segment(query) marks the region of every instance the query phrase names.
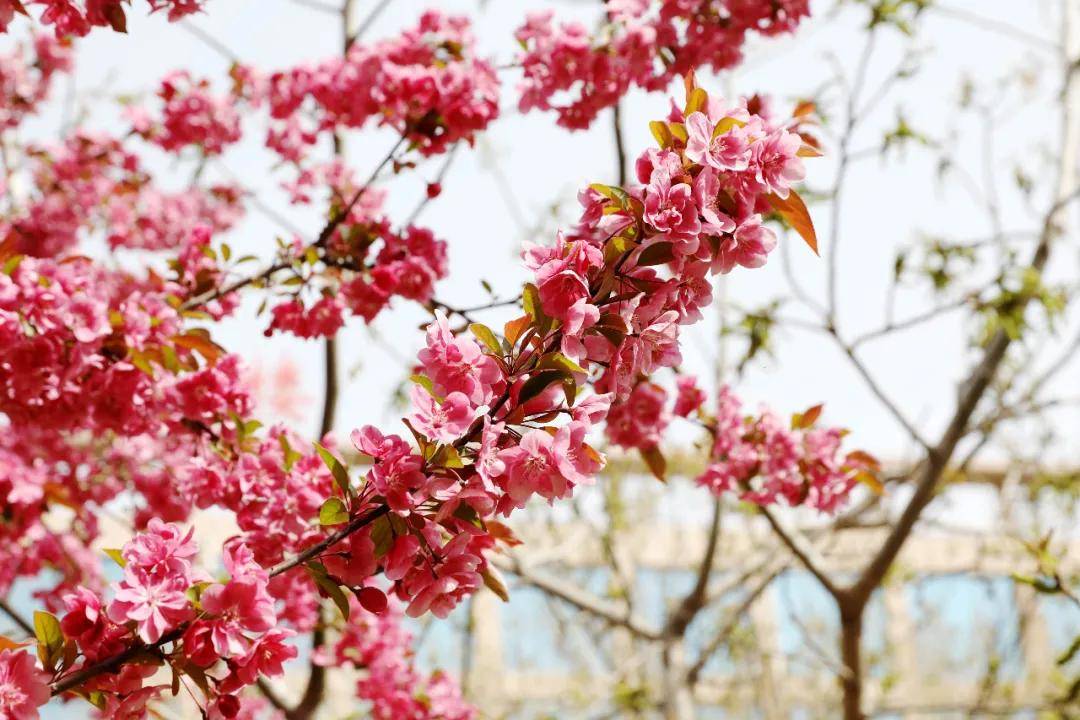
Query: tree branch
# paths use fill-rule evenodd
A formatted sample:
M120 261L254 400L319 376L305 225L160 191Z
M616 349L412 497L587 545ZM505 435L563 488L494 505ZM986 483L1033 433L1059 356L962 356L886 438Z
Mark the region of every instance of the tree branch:
M864 605L893 562L923 511L932 499L946 466L966 432L974 411L997 373L1012 342L1012 338L1003 330L998 330L987 344L980 362L975 366L962 386L953 416L938 442L928 453L926 460L920 467L914 494L879 552L866 567L851 590L857 604ZM1076 62L1080 54L1080 1L1064 0L1063 44L1068 52L1063 95L1061 161L1054 203L1046 215L1039 243L1029 264L1036 273L1041 273L1049 260L1052 242L1061 229L1063 210L1077 195L1077 158L1080 154L1080 85L1077 81L1078 69ZM1021 313L1030 303L1031 297L1026 294L1019 299Z
M737 627L740 620L774 580L784 571L785 567L781 566L769 571L761 581L754 587L743 601L732 611L728 620L701 651L696 660L687 673L686 682L692 687L697 684L704 669L712 657L728 640Z
M598 618L613 626L625 628L635 635L650 640L660 640L663 633L649 626L647 622L624 611L616 604L598 597L574 584L570 583L542 570L527 567L516 557L512 556L506 559L494 558L493 563L498 567L517 576L524 582L566 602L573 606Z
M715 557L720 535L722 511L722 504L720 498L714 498L713 511L706 548L699 567L695 584L691 591L683 598L676 611L670 615L663 631L666 636L673 638L682 636L691 622L706 604L708 584L715 562Z
M35 637L35 632L31 623L24 618L8 603L6 599L0 599L0 611L2 611L21 629L30 637Z
M796 529L790 526L768 507L762 506L758 509L767 520L779 538L799 561L822 585L834 598L840 597L843 592L828 575L824 569L825 561L809 541Z
M621 124L621 112L620 103L616 102L613 106L612 110L613 124L613 134L615 145L617 168L617 177L619 187L625 187L627 180L627 157Z

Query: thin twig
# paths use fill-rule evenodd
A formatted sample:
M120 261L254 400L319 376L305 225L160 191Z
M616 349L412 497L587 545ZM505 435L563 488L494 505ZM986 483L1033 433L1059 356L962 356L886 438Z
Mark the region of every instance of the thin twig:
M15 610L11 606L6 599L0 599L0 609L30 637L35 637L35 632L33 626Z

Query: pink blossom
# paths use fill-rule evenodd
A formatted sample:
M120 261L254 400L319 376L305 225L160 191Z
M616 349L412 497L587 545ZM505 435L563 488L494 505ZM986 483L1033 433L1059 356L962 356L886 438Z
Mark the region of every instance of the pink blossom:
M690 375L681 375L676 379L677 395L673 411L676 416L687 417L699 409L706 399L705 392L699 388L695 377Z
M780 130L758 140L751 145L752 165L758 181L770 191L783 198L787 198L792 185L802 180L805 175L805 168L797 154L802 144L801 138L796 134Z
M790 505L805 505L826 512L834 512L845 502L856 482L856 473L876 470L876 461L864 453L839 454L844 432L837 428L815 427L812 422L785 423L774 413L766 409L757 417L742 417L740 400L726 386L719 393L713 440L712 461L698 479L699 484L708 488L715 494L734 492L747 501L763 505L781 502Z
M390 507L397 513L408 514L422 498L418 491L427 484L427 478L422 471L423 459L412 450L411 446L397 435L384 435L370 425L352 433L352 440L357 450L373 457L374 465L367 478L381 495L385 496Z
M697 247L697 235L701 228L691 186L685 183L673 184L660 173L660 182L655 181L646 188L645 203L645 219L657 230L681 238L680 248L685 247L684 253L693 253ZM659 175L654 171L654 179Z
M728 214L720 207L719 196L721 189L718 175L710 168L705 168L697 176L694 181L694 197L704 221L702 225L702 232L714 235L719 235L732 232L736 227L734 222Z
M532 494L537 494L550 501L568 496L576 484L587 484L591 481L589 464L582 449L585 427L582 423L573 422L558 430L554 436L540 430L531 430L525 433L517 445L500 451L499 458L506 464L502 484L510 500L515 507L523 507Z
M476 406L486 404L491 398L494 385L503 378L496 361L482 352L480 347L473 339L453 335L445 315L441 310L436 312L436 321L427 329L427 346L419 351L418 357L425 375L431 379L435 391L443 395L461 391Z
M716 124L711 122L703 112L695 112L687 116L685 123L688 137L685 154L687 158L701 165L710 167L718 171L744 171L749 165L749 143L739 127L735 126L728 130L720 133L715 133Z
M155 579L139 574L126 572L108 609L109 617L117 623L136 622L139 636L147 643L154 643L193 615L192 608L185 593L187 585L174 578Z
M470 426L476 415L476 409L464 393L457 391L450 393L441 403L421 386L415 385L411 393L411 398L414 411L410 419L416 429L435 442L451 443L461 437Z
M2 650L0 654L0 711L5 720L36 720L39 716L37 708L45 704L50 697L47 674L37 668L35 660L30 653L18 650Z
M737 265L749 268L761 267L766 263L768 254L776 247L776 235L772 230L764 226L758 217L754 216L743 221L733 235L726 236L721 239L719 248L713 260L712 266L715 272L728 273Z
M437 617L445 618L462 599L476 590L483 581L477 571L482 559L469 550L469 534L460 534L438 549L438 561L426 566L413 567L399 583L404 594L410 601L405 613L411 617L418 617L429 611Z
M625 400L613 404L607 417L606 432L609 439L615 444L628 448L649 448L657 445L670 420L670 415L666 409L667 395L663 388L653 383L643 382L636 385L631 393Z
M283 664L299 655L296 646L286 643L294 634L291 630L280 628L273 628L254 641L246 655L238 660L236 672L244 685L253 685L259 676L278 677L284 674Z

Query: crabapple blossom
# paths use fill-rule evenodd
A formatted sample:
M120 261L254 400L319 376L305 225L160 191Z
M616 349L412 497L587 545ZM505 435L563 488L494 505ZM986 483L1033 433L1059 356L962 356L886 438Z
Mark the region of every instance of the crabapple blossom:
M642 382L635 386L627 398L612 405L607 417L606 430L607 436L614 444L627 448L646 448L655 447L659 442L670 420L670 411L666 408L667 394L661 386L650 382Z
M802 505L833 513L846 498L856 483L868 473L877 470L878 464L872 456L860 451L841 453L843 429L814 426L820 407L795 416L788 426L772 411L764 408L758 416L742 416L742 402L724 385L718 395L710 463L697 481L716 494L732 492L744 500L763 505L783 502L789 505Z
M174 669L210 718L252 717L270 711L244 692L299 654L294 635L324 636L326 598L342 610L341 633L313 650L310 661L360 669L357 693L377 718L468 720L476 716L450 677L417 671L400 615L445 617L483 585L501 588L488 557L514 537L501 521L537 497L551 504L594 482L606 459L592 444L598 439L656 454L672 416L660 373L681 363L680 332L712 302L709 274L762 265L776 243L766 216L795 208L807 137L797 120L780 120L759 97L726 102L709 95L688 75L686 102L650 126L659 144L635 163L638 185L583 187L577 224L522 253L531 280L515 301L515 317L494 330L436 299L435 285L449 273L449 244L432 230L392 218L383 181L477 138L498 116L500 87L494 64L480 56L468 20L431 10L393 38L352 44L343 57L262 72L238 63L229 72L230 89L181 71L165 77L149 106L127 110L132 132L119 137L75 128L59 143L23 144L19 193L6 193L0 220L0 498L0 590L49 571L57 578L37 596L59 619L60 646L40 645L43 672L26 652L0 652L0 698L27 718L51 695L88 698L107 717L142 719L171 688L153 680L158 660ZM330 432L314 444L286 426L261 426L242 359L216 343L221 320L240 311L243 292L261 292L268 332L332 339L355 315L369 323L403 298L432 313L399 427L354 429L351 459ZM730 0L722 23L699 2L624 0L606 4L607 29L599 36L537 15L517 34L524 46L522 108L555 108L567 127L583 127L633 86L656 90L694 65L731 66L747 33L788 32L806 12L803 0ZM784 501L835 510L869 462L865 455L841 455L839 430L783 427L774 415L745 422L724 395L716 423L713 462L701 482L761 502ZM239 223L251 196L239 185L201 181L201 164L238 146L250 118L269 122L264 147L284 167L287 202L326 218L320 228L293 231L262 258L235 258L221 236ZM39 37L30 62L22 49L0 60L0 128L16 130L45 103L52 77L71 68L67 42ZM85 35L94 25L123 25L121 3L28 2L59 35ZM321 157L328 141L380 126L401 138L366 181L339 157ZM134 536L110 557L121 567L119 580L107 583L98 551L99 515L104 506L129 508ZM224 516L236 529L222 544L220 577L196 564L195 510ZM143 159L147 149L195 172L186 188L166 191ZM701 391L681 378L673 414L690 416L702 405ZM200 8L198 0L150 0L173 19ZM440 196L442 175L417 190L423 204ZM23 6L0 0L0 26ZM77 254L90 245L108 260Z
M524 49L518 60L524 69L519 106L522 111L535 109L556 111L559 125L572 129L586 129L601 111L616 104L633 86L655 91L666 87L670 80L695 69L708 67L718 71L736 65L741 59L741 49L749 34L773 35L792 32L809 13L809 0L742 0L719 3L694 0L637 0L605 3L605 17L595 33L579 22L556 23L553 11L531 13L514 35Z
M54 26L56 37L61 38L68 35L85 36L95 27L110 27L115 31L126 32L126 20L123 5L119 0L100 0L96 2L78 3L68 0L0 0L0 32L6 32L15 12L29 16L26 5L32 8L41 7L40 21L44 24ZM205 0L146 0L151 13L164 10L170 22L201 10Z
M695 377L688 375L681 375L676 379L677 395L673 410L674 414L681 417L687 417L699 409L707 398L705 392L699 388Z
M28 652L18 650L6 649L0 652L0 715L6 720L36 720L39 716L37 708L45 703L49 697L48 675L37 668L34 657Z

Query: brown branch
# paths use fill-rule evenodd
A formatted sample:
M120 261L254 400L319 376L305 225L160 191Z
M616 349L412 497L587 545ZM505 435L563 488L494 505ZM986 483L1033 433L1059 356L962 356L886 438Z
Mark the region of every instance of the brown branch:
M683 599L675 612L670 615L663 631L665 635L671 638L681 637L694 619L706 604L708 584L715 562L715 557L720 535L722 511L722 504L719 498L713 498L713 512L705 552L700 563L695 584L691 590Z
M872 593L881 583L923 512L933 499L946 469L961 440L967 436L974 413L1001 367L1013 340L1004 330L998 330L985 345L982 357L959 388L957 403L951 419L937 443L927 451L926 459L915 469L915 491L879 551L860 574L856 582L837 599L841 617L841 655L845 670L840 676L845 720L862 720L861 634L863 613ZM1062 137L1055 201L1046 215L1038 245L1028 267L1040 275L1049 259L1053 241L1060 231L1062 211L1077 195L1077 176L1076 157L1080 152L1080 85L1077 81L1080 56L1080 1L1066 0L1063 4L1062 45L1066 52L1062 101ZM1024 313L1033 298L1028 293L1018 299L1018 313ZM985 432L976 449L984 444L988 436Z
M324 363L325 381L324 400L320 423L319 435L320 439L333 429L339 392L336 340L334 337L327 337L324 344Z
M391 162L405 140L403 134L361 186L357 189L343 209L334 211L312 246L318 248L323 247L337 228L342 224L356 204L386 166ZM199 296L189 299L179 307L183 310L189 310L230 294L251 284L265 280L277 272L292 266L290 262L277 262L256 275L241 279L223 288L209 291Z
M617 168L617 179L619 187L625 187L627 180L627 156L621 124L621 112L620 103L616 102L613 106L613 133L615 145Z
M701 651L696 660L687 673L686 682L692 687L697 684L704 669L712 657L729 639L737 627L740 620L774 580L786 568L782 566L768 572L764 578L754 587L743 601L731 612L728 620Z
M835 599L843 592L828 575L824 568L824 560L812 545L809 540L795 529L789 526L768 507L762 506L758 510L767 520L776 534L803 566L811 573Z
M285 713L289 711L288 705L280 697L271 685L263 678L261 677L256 680L256 687L260 692L274 708Z
M35 631L31 623L24 618L8 603L6 599L0 599L0 611L3 611L6 615L30 637L35 637Z
M613 626L625 628L635 635L650 640L660 640L663 636L661 632L649 626L647 622L626 612L615 603L604 600L581 588L554 575L538 569L528 567L517 557L512 556L506 559L494 557L493 562L497 567L515 575L524 582L566 602L571 605L600 619Z

